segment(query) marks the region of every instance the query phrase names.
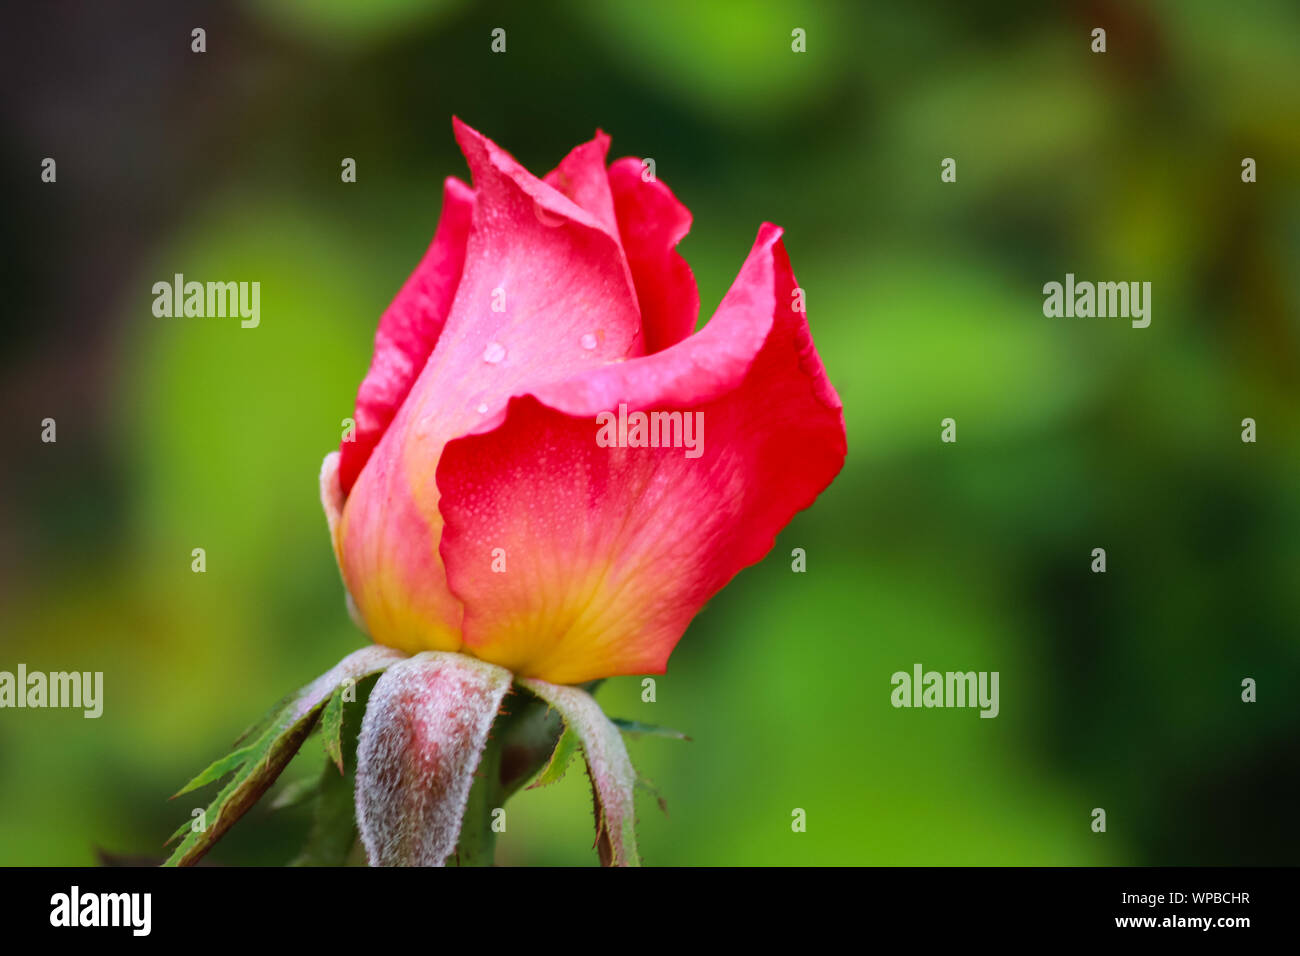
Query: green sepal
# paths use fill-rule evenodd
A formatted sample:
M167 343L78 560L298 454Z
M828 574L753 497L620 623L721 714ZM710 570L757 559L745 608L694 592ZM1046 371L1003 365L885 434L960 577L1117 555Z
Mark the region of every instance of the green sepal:
M580 740L577 734L566 724L556 743L550 758L547 764L534 782L530 784L527 789L532 789L552 784L562 779L572 758L581 748Z
M384 647L370 646L352 653L327 673L291 696L260 732L254 741L213 763L180 791L178 795L221 778L233 771L233 777L204 810L205 828L196 832L190 821L179 828L171 839L185 835L164 866L186 866L195 864L270 787L310 734L328 700L346 679L354 680L383 670L404 657L400 652Z
M342 773L336 772L332 757L326 760L317 779L311 782L315 798L311 827L300 853L289 865L294 867L343 866L358 856L358 830L355 812L356 748L361 725L373 679L356 682L356 701L343 702L341 691L331 698L340 700L338 742L338 751L343 762ZM322 730L329 710L329 704L322 716Z
M340 775L345 774L342 744L340 737L343 721L343 701L346 685L340 685L330 697L323 710L320 725L321 737L326 756L338 769Z
M257 747L256 743L238 749L214 762L193 778L172 796L172 799L213 782L223 777L243 764L249 759Z
M527 677L517 682L554 707L579 739L592 786L593 806L596 823L596 846L602 866L640 866L635 834L635 811L634 792L637 776L629 758L619 728L612 723L589 693L579 687L556 685Z

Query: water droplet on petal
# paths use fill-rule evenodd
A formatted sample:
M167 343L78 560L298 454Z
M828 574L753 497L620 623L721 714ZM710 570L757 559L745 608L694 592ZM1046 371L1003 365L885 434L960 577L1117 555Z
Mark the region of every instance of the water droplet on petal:
M591 333L586 333L581 338L580 343L583 349L588 351L593 350L597 347L597 340L595 335Z
M490 364L497 364L505 357L506 351L504 347L500 343L492 342L487 345L483 355L484 361Z
M482 403L477 406L477 412L480 414L484 414L488 411L488 407L486 403Z

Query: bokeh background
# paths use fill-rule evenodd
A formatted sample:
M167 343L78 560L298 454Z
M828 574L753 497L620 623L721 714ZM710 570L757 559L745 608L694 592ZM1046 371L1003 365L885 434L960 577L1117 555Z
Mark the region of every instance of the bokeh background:
M105 671L105 714L97 722L68 711L0 711L0 864L92 864L99 852L160 859L162 840L204 800L166 798L279 696L320 673L363 640L348 620L317 497L317 468L351 410L379 315L423 252L437 221L442 177L467 174L450 130L455 113L542 174L598 127L613 135L613 154L647 157L696 217L682 250L695 270L706 318L729 286L763 219L783 224L816 341L846 408L850 458L838 481L697 617L647 704L634 677L611 679L598 693L610 714L683 729L694 741L634 740L632 758L667 798L670 816L640 804L642 854L649 864L1106 864L1295 863L1299 851L1300 607L1300 8L1290 2L814 3L673 0L502 5L398 0L281 0L180 4L28 3L7 11L2 43L5 321L0 395L8 430L0 476L0 669ZM592 864L589 790L576 768L559 785L513 798L499 863ZM891 708L889 675L914 665L1001 672L1001 715ZM175 274L261 282L262 326L152 316L152 284ZM1153 282L1153 323L1043 318L1041 286L1065 276ZM307 809L253 810L209 857L220 864L278 864L292 857L310 822ZM310 742L284 779L315 775L324 759ZM1107 548L1108 573L1090 574L1092 548ZM44 156L57 158L58 184L39 182ZM942 418L957 419L958 444L939 442ZM341 158L357 159L358 183L340 183ZM1091 54L1089 32L1108 29L1108 53ZM190 53L192 27L207 29L207 54ZM940 183L942 158L957 158L958 182ZM490 30L507 29L507 53L490 53ZM1240 701L1242 678L1258 680L1258 703ZM1258 160L1258 183L1240 181L1244 156ZM44 417L57 419L57 444L39 441ZM1259 422L1256 445L1239 440L1246 416ZM192 548L207 549L207 573L191 573ZM1108 832L1090 831L1092 808L1107 809ZM791 573L794 547L807 549L807 573ZM793 28L807 30L807 53L791 53ZM807 833L791 832L793 808L807 810Z

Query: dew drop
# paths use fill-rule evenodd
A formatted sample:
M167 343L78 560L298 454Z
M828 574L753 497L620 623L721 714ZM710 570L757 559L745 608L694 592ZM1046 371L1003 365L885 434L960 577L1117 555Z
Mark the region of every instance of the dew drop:
M491 342L486 347L483 355L484 361L490 364L497 364L505 357L506 351L504 347L499 343L495 342Z
M597 339L595 335L591 333L586 333L581 337L580 342L583 349L589 351L594 350L597 346Z
M482 403L477 406L477 412L480 414L484 414L488 411L488 407L486 403Z

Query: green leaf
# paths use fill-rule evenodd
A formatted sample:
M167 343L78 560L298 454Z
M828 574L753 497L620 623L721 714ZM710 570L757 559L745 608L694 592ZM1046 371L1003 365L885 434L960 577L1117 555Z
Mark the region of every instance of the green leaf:
M337 773L329 759L324 763L318 780L313 782L316 796L311 827L302 849L290 865L299 867L347 865L357 846L358 832L354 802L357 741L373 678L357 682L357 697L353 707L341 708L340 744L339 751L344 761L343 774Z
M582 688L557 685L530 678L520 680L519 684L546 701L560 713L566 724L579 738L592 785L596 827L596 845L603 866L634 866L640 863L636 844L634 790L637 778L618 727L607 718L595 700Z
M267 729L251 748L248 758L239 767L231 781L223 788L205 810L206 826L202 831L188 833L164 865L183 866L195 864L211 847L269 788L312 730L319 712L318 705L309 710L307 714L282 728L275 725Z
M624 733L633 736L652 736L670 738L691 741L690 737L679 731L665 727L643 723L638 721L618 718L611 718L611 722Z
M343 720L343 697L347 684L338 686L324 708L321 719L321 729L322 741L327 758L334 762L340 774L344 773L344 761L340 736Z
M234 775L205 809L205 828L196 833L188 822L176 835L185 835L164 866L186 866L195 864L270 787L313 729L327 700L346 678L356 679L382 670L405 657L399 651L379 646L370 646L352 653L332 669L291 697L258 735L254 742L219 760L197 776L181 793L215 780L233 771Z
M552 784L562 779L573 756L580 748L580 741L577 734L566 724L562 733L557 741L549 762L535 781L527 789L532 789Z
M192 779L173 795L173 799L179 796L222 778L246 762L255 750L256 744L252 744L238 749L214 762Z

